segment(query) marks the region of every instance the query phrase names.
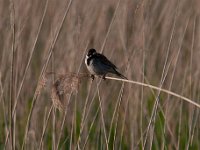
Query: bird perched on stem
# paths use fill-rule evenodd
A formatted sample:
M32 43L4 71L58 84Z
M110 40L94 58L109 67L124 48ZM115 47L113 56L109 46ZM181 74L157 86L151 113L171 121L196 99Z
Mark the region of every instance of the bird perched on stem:
M85 63L87 67L87 68L91 74L91 78L94 80L95 75L100 76L104 79L105 79L106 74L111 73L116 75L120 77L120 78L127 79L126 77L117 71L117 67L109 60L102 54L96 52L96 50L92 48L93 49L89 49L87 54L86 55L85 59Z

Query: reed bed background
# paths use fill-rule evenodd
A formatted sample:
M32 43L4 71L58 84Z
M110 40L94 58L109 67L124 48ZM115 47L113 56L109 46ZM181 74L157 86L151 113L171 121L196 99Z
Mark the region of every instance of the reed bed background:
M199 0L123 0L85 0L81 1L75 0L9 0L0 0L0 126L0 149L106 149L200 149L199 139L200 135L200 121L199 112L200 96L199 92L200 88L200 4ZM97 78L93 81L89 78L87 70L84 64L84 58L88 48L94 48L103 53L115 63L119 69L129 80L123 81L108 77L104 82Z

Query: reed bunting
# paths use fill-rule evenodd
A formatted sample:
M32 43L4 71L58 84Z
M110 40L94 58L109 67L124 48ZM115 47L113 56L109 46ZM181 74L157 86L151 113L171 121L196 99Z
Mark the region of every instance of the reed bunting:
M104 80L107 73L111 73L116 75L120 77L120 78L127 79L126 77L117 71L117 67L103 55L99 53L97 53L95 49L89 49L87 54L85 58L85 63L87 67L87 68L91 74L92 79L94 80L95 75L100 76L101 76Z

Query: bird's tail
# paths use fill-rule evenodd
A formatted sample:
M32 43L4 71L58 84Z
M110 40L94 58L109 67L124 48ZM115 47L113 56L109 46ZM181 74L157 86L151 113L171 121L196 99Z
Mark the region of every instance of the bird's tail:
M127 78L116 70L115 71L116 75L123 79L129 80L127 79L129 78Z

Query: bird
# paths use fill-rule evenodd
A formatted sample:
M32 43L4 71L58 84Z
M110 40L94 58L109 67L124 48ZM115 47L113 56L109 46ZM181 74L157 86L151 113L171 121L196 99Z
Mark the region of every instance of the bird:
M102 54L98 53L94 48L90 48L92 49L89 49L86 55L85 59L85 63L88 70L91 74L91 77L93 81L95 77L95 75L98 76L102 77L105 80L106 75L109 73L110 73L114 74L123 79L128 79L125 76L120 73L119 72L117 68L107 57Z

